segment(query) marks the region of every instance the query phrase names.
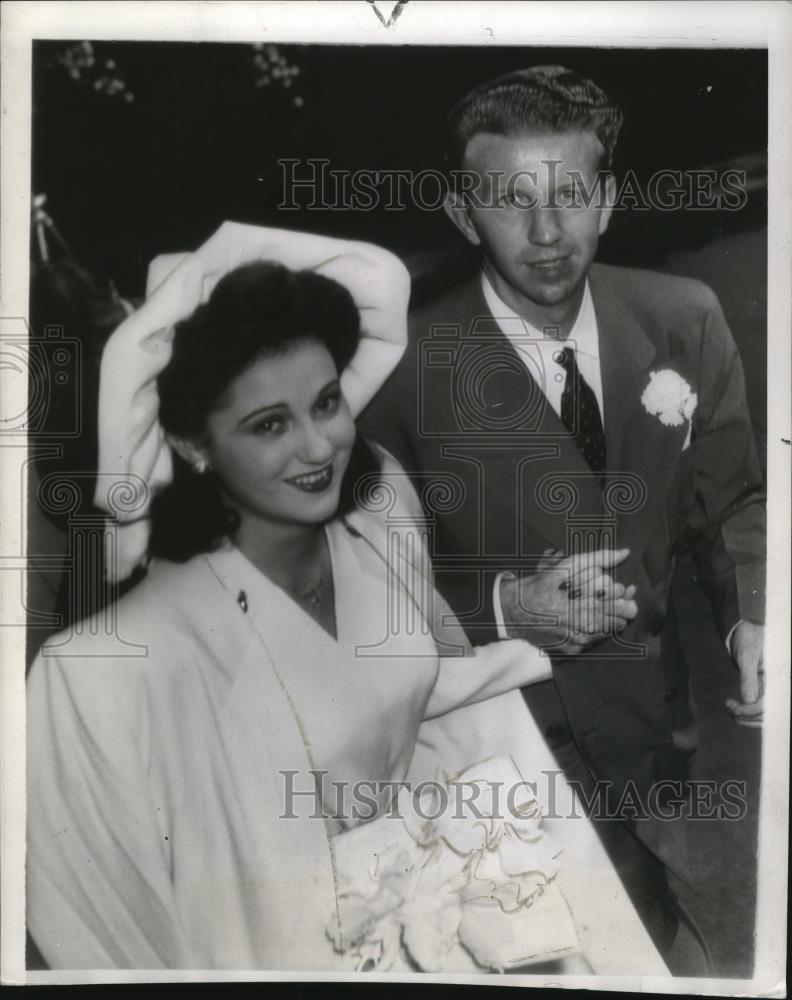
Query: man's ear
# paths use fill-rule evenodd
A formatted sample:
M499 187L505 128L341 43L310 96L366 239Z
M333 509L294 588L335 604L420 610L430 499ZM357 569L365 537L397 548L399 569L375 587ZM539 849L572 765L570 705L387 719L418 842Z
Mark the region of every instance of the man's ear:
M167 435L167 440L170 445L186 463L197 472L206 472L210 467L208 459L204 450L194 442L190 440L170 435Z
M603 187L602 207L600 209L599 224L598 231L600 236L606 232L614 209L617 191L616 188L616 179L613 173L609 173Z
M444 201L443 207L446 214L455 226L469 242L475 246L480 246L480 238L470 218L467 205L463 196L453 191L449 191Z

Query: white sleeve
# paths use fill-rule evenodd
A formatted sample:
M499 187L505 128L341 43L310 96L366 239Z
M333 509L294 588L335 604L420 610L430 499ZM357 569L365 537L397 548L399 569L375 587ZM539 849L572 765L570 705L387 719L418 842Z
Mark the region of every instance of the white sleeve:
M436 681L424 713L424 719L430 719L458 709L552 677L551 661L545 653L524 640L511 639L476 647L473 656L441 657Z
M732 627L725 638L725 642L726 648L730 655L732 655L732 642L734 634L737 628L743 623L744 619L739 619Z
M366 255L352 253L322 268L320 272L335 278L349 289L360 311L362 336L357 351L341 375L342 390L354 417L360 413L380 389L401 358L407 345L407 314L411 286L409 274L399 259L381 248L362 243Z
M189 254L170 254L151 262L147 300L114 331L103 350L99 385L97 479L94 504L118 517L123 524L136 523L138 527L119 536L117 559L111 571L115 579L122 579L144 560L150 528L148 520L150 500L155 488L172 481L172 453L158 418L157 377L166 366L172 353L173 325L191 314L210 294L218 280L238 266L257 260L275 260L290 268L312 270L345 285L359 311L362 336L356 353L341 376L341 385L354 417L360 413L395 368L406 346L410 279L404 264L390 252L373 244L287 230L225 222L198 250Z
M506 575L506 571L501 571L496 576L493 588L493 606L496 626L499 639L504 640L509 638L508 632L505 623L500 596L500 587L502 579Z
M158 823L156 805L145 763L146 729L140 723L142 699L135 696L135 685L126 683L128 662L85 658L64 660L38 657L28 680L27 852L27 918L32 937L51 968L134 968L189 967L189 957L171 888L168 847Z
M342 389L353 415L357 416L381 387L402 356L407 343L407 316L411 284L407 268L394 254L374 244L313 234L227 222L194 256L201 257L205 270L204 295L208 294L215 280L233 267L253 259L271 258L293 269L311 269L342 284L350 293L359 311L362 337L356 353L340 377ZM216 275L208 274L214 267Z
M431 559L425 545L416 543L410 568L416 577L422 577L426 583L425 591L431 598L423 610L440 653L438 674L424 714L425 719L435 718L465 706L475 704L528 685L550 679L552 675L551 660L546 653L523 639L509 639L473 648L452 609L434 585ZM394 508L400 517L393 523L406 530L423 518L421 502L407 474L385 449L379 448L382 464L382 481L391 484L396 501ZM441 655L445 651L453 651L451 655Z

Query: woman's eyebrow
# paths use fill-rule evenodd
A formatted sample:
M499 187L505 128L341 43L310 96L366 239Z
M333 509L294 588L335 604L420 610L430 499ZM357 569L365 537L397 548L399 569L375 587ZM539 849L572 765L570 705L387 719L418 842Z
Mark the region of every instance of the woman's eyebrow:
M240 419L237 424L239 428L254 418L276 411L281 411L287 408L287 404L283 402L271 404L262 407L258 407Z
M339 378L335 378L330 381L320 389L317 393L317 398L328 391L336 388L340 387L340 382Z
M275 411L282 411L289 408L285 402L278 402L261 407L258 407L241 418L237 423L237 427L241 427L253 419L262 415ZM327 392L340 387L340 380L336 378L326 383L316 394L317 399Z

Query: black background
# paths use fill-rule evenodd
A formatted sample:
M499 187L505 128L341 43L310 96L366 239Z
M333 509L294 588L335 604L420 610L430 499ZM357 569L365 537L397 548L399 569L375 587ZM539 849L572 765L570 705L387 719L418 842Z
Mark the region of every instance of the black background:
M272 224L379 242L404 256L446 251L456 238L441 211L405 210L278 212L283 173L275 161L285 157L330 159L330 169L417 170L441 167L438 145L439 125L447 109L471 86L508 70L534 64L559 63L587 74L621 103L625 118L615 161L617 176L632 168L641 179L657 170L717 167L745 155L767 152L767 58L765 50L623 49L289 45L278 50L301 71L287 90L276 83L257 87L252 45L204 43L94 42L96 61L112 58L135 100L129 103L94 90L89 80L71 81L56 57L70 42L34 42L33 191L47 193L49 211L81 262L100 277L113 277L122 293L133 297L142 293L147 263L156 253L194 248L224 219ZM619 237L629 229L629 213L621 213L602 245L601 258L649 266L667 246L706 242L737 226L753 224L764 209L764 198L738 213L678 212L652 222L651 238Z

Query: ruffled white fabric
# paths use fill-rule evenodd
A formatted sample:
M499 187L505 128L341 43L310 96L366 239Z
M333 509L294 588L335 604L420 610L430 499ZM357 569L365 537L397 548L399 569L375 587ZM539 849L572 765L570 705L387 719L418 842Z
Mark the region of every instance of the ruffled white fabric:
M460 774L427 785L416 801L403 790L394 807L374 822L335 837L336 874L339 884L337 912L331 916L327 932L335 950L344 953L355 970L414 967L433 972L500 971L579 953L580 945L570 910L554 881L560 869L559 849L542 828L541 807L510 758L498 757L472 766Z
M98 476L95 503L119 520L115 558L109 561L108 574L118 580L127 577L144 559L149 535L148 512L153 488L171 481L172 472L171 452L158 419L157 377L170 360L173 325L191 314L209 295L220 277L242 264L261 259L277 261L292 269L313 269L346 286L360 311L363 334L358 350L341 377L342 388L354 416L370 401L397 363L406 345L410 280L405 267L393 254L375 245L291 231L224 222L214 235L193 254L158 257L151 265L146 303L119 326L109 339L102 358L98 414L99 429Z

